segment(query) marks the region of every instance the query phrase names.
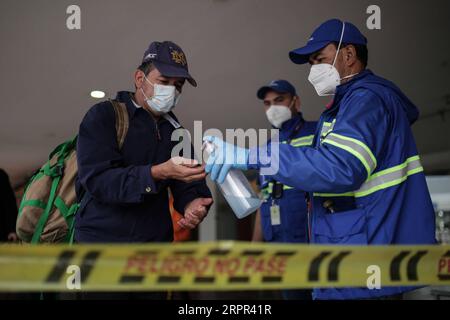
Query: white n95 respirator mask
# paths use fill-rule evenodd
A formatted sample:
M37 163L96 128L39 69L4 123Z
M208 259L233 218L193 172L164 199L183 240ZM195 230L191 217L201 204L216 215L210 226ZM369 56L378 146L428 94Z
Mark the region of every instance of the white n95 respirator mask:
M282 124L292 118L292 113L290 109L288 107L280 105L273 105L269 107L270 108L266 111L266 115L267 117L269 122L276 128L281 128Z
M343 22L343 25L339 43L334 60L332 65L325 63L320 64L312 65L308 79L309 81L314 87L316 91L319 96L327 96L334 95L336 91L336 87L340 85L342 80L353 77L356 74L349 75L341 78L339 73L335 67L335 65L338 55L339 51L341 47L345 29L345 22Z
M314 87L316 91L319 96L323 96L334 95L337 87L341 82L340 76L337 70L334 66L329 64L324 63L320 64L312 65L308 79Z

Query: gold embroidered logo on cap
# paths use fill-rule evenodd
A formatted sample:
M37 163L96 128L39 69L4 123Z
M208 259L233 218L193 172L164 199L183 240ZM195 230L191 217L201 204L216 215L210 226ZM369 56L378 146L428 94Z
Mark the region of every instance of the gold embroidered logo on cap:
M175 63L180 64L184 65L183 66L187 64L185 56L183 52L178 52L177 50L173 50L172 52L171 50L172 59Z

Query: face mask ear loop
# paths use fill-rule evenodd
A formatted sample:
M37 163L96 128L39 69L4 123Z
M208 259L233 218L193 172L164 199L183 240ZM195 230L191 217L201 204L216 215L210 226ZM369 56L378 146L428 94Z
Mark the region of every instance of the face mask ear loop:
M154 84L144 75L145 80L149 83L150 83L150 86L151 84L154 88Z
M146 100L150 100L149 99L144 92L142 88L140 88L140 89L142 93L146 99Z
M336 54L334 60L333 65L334 67L337 59L337 58L342 42L345 29L345 22L343 22L343 25L341 34L339 43Z
M295 95L292 99L292 100L288 108L290 108L288 109L292 111L291 112L293 111L291 110L295 105L296 101L296 97Z

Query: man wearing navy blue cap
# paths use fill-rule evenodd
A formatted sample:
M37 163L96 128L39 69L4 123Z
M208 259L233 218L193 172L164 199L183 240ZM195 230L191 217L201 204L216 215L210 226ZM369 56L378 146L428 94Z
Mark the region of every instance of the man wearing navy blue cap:
M418 108L392 83L376 75L366 68L368 55L367 40L353 24L334 19L325 22L315 30L305 46L291 51L289 55L293 62L299 64L311 63L309 79L319 96L334 96L333 101L321 116L312 148L295 148L287 144L279 144L279 153L272 153L271 160L279 163L279 171L273 175L273 179L302 190L308 191L312 210L309 221L311 242L321 244L354 245L435 244L435 219L433 207L411 128L419 115ZM397 298L415 287L386 287L382 285L380 289L357 288L340 288L314 289L313 296L317 299L342 299ZM227 148L228 153L238 153L236 159L248 158L246 164L236 163L222 165L223 160L218 157L209 160L205 171L215 173L215 177L223 176L229 168L246 169L260 169L266 165L258 157L258 148L248 150L217 141L217 145Z
M282 183L260 173L259 182L264 201L257 213L253 237L253 241L261 241L285 243L308 243L307 226L307 208L305 198L305 192ZM279 129L279 139L284 143L289 144L296 148L311 146L313 141L316 126L316 122L305 121L300 110L300 99L293 85L285 80L275 80L257 90L257 97L263 101L267 117L272 126ZM282 290L283 299L289 300L294 299L311 300L311 290Z
M180 225L186 228L195 228L205 216L212 202L211 195L206 185L204 168L194 160L181 158L171 158L171 152L176 143L171 140L172 132L180 126L172 110L179 100L185 81L196 87L196 82L189 72L186 57L182 49L173 42L151 42L145 53L141 63L134 74L135 92L118 91L116 99L125 108L128 115L128 128L126 137L120 150L117 143L115 113L110 101L104 101L93 106L85 116L80 126L77 146L78 166L77 195L85 194L76 218L75 236L76 242L164 242L173 240L173 228L169 210L168 187L174 196L174 206L177 211L184 214L185 218L181 220Z
M186 57L181 48L171 41L151 43L134 75L135 92L119 91L116 98L128 116L128 127L125 139L120 149L117 140L115 112L110 101L99 102L88 111L80 125L77 148L78 166L77 195L82 199L75 223L75 241L79 243L108 243L115 242L126 243L171 242L173 238L173 227L170 213L168 191L169 187L174 199L174 208L185 216L179 223L181 227L194 229L205 217L212 202L211 193L206 185L204 168L194 160L179 157L171 158L171 152L176 143L171 140L172 132L180 126L175 116L171 111L178 102L186 79L193 87L198 85L189 72ZM116 298L120 299L135 298L134 294L94 294L86 294L87 298L102 299ZM156 298L163 298L164 295L153 294L147 295L138 294L139 297Z

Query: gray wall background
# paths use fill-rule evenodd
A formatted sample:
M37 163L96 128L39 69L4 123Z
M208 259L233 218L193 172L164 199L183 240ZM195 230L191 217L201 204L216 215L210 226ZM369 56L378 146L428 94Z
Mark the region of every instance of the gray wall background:
M148 44L154 40L172 40L182 46L187 55L191 72L200 84L198 88L186 87L176 113L186 128L192 129L194 120L203 120L203 128L268 128L262 107L255 94L258 87L275 78L284 78L293 81L301 95L305 118L316 119L329 99L317 97L307 78L309 67L293 65L288 58L288 51L304 44L315 27L328 18L337 17L355 23L369 39L370 68L377 73L397 83L420 108L424 117L413 127L427 170L450 170L449 118L447 113L435 114L450 107L450 2L446 0L420 1L389 1L325 0L321 1L291 0L187 0L183 1L107 0L88 1L44 0L33 1L15 0L1 0L0 5L0 88L1 92L0 115L0 167L6 168L15 180L24 172L41 164L53 147L76 133L83 115L97 101L88 96L92 89L106 90L108 96L114 97L116 91L133 88L132 76ZM381 6L382 30L370 31L364 26L367 18L366 9L371 3ZM66 28L66 7L74 3L81 7L81 30L71 31Z

